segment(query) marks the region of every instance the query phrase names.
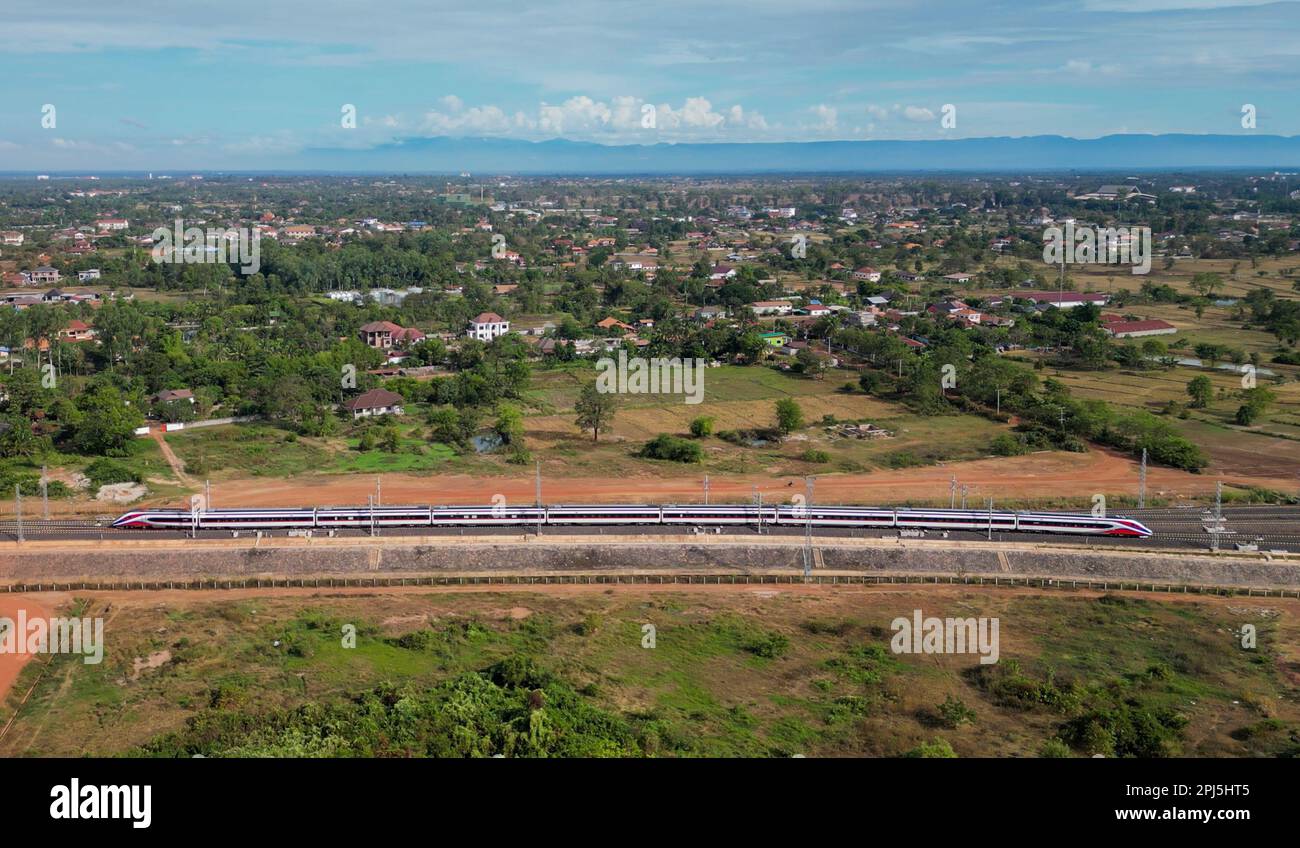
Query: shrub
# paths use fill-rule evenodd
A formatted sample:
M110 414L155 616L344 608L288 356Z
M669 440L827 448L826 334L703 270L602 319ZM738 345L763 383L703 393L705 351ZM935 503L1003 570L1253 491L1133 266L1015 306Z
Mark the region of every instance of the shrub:
M1055 738L1050 738L1044 742L1039 751L1038 757L1043 758L1068 758L1072 757L1072 753L1068 745L1059 739Z
M645 458L667 460L688 463L701 462L703 453L699 444L685 439L665 434L659 434L642 448L639 455Z
M713 433L714 423L714 418L706 416L701 416L694 419L690 424L690 431L691 435L697 438L703 438L709 436Z
M827 463L831 460L828 452L821 450L809 449L804 451L800 455L800 459L806 462L813 463Z
M1025 454L1029 452L1028 446L1012 435L1004 433L996 437L991 444L991 449L994 454L1000 456L1016 456Z
M745 646L745 650L757 656L768 658L776 658L788 651L789 641L787 637L779 633L772 632L763 634L753 639Z
M973 722L976 716L975 712L964 704L965 703L949 694L938 707L937 712L941 724L950 728L956 728L964 724Z
M907 758L953 758L957 756L948 742L940 737L929 743L923 743L902 755Z
M141 482L142 478L140 474L122 463L108 458L99 458L90 463L83 471L94 489L107 485L119 483L136 483Z

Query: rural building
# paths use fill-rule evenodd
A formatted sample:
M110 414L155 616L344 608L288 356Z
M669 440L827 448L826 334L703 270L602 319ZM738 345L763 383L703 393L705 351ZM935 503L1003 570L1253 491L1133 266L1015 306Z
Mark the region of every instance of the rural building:
M281 229L279 233L286 238L292 240L298 240L312 237L316 234L315 227L308 225L291 225Z
M195 399L192 391L187 389L169 389L158 392L149 398L150 405L156 405L167 404L175 402L187 402L191 404L195 404Z
M1026 292L1015 296L1031 301L1036 304L1060 308L1071 308L1085 304L1108 305L1111 295L1104 293L1052 292Z
M787 315L791 313L792 309L792 304L788 301L759 301L748 304L751 309L757 316L770 315Z
M368 391L344 404L344 409L352 413L354 419L366 417L392 414L397 415L403 414L403 397L399 394L384 389L376 388Z
M1177 328L1173 325L1162 320L1153 319L1151 320L1127 321L1114 321L1103 324L1101 328L1109 335L1115 338L1131 338L1170 334L1177 333Z
M60 278L59 271L51 266L39 266L31 273L30 278L32 283L38 285L46 283L58 283Z
M96 331L88 325L81 321L75 319L70 321L67 327L59 331L59 337L64 340L70 342L79 342L90 341L95 338Z
M466 335L471 338L486 342L490 341L509 332L509 322L501 316L493 312L484 312L472 319Z
M405 328L391 322L380 321L366 324L361 327L359 333L363 341L370 347L383 350L387 350L397 346L413 344L425 338L425 334L417 329L411 328Z

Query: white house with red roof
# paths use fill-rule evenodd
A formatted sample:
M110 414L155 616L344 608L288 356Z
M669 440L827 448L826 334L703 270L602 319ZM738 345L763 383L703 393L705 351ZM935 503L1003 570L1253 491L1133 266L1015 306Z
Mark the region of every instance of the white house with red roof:
M486 342L490 341L509 332L510 326L508 321L496 313L492 312L484 312L472 319L466 333L467 337Z

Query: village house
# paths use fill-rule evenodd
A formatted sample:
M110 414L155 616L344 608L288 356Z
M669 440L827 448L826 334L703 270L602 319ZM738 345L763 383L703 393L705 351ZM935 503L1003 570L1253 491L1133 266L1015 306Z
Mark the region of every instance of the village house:
M467 337L486 342L490 341L509 332L509 322L501 316L493 312L483 312L471 320L469 328L466 333Z
M70 321L67 327L59 331L59 338L65 341L75 343L95 340L96 332L93 328L81 321L75 319Z
M167 389L152 395L149 399L150 404L154 406L176 402L187 402L191 404L195 404L195 399L192 391L187 389Z
M308 225L292 225L284 227L280 230L280 234L290 240L299 240L313 237L316 233L315 227Z
M381 388L374 388L346 402L343 406L345 410L351 413L354 419L366 417L385 415L400 415L404 413L403 405L404 400L401 395Z
M0 233L0 243L6 246L19 246L24 243L25 237L23 233L15 231L5 231Z
M129 229L129 221L126 219L108 218L106 219L100 219L95 222L96 227L100 232L119 231Z
M43 265L38 267L29 275L31 280L32 284L39 285L47 283L58 283L60 278L59 270L47 265Z
M596 327L603 330L619 329L626 331L633 331L635 328L611 316L609 316L596 323Z
M361 327L359 333L363 341L370 347L382 350L387 350L397 346L404 346L418 342L425 338L425 334L417 329L411 328L404 328L399 325L386 321L370 322Z
M852 275L855 280L865 281L875 283L880 281L881 277L881 272L874 268L869 266L865 266L855 270Z

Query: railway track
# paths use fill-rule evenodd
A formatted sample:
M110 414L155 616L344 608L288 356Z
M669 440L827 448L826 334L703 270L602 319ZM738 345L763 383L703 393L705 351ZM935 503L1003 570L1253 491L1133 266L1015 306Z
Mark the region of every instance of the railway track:
M1146 524L1155 534L1145 539L1086 536L1067 537L1030 533L993 533L994 542L1018 541L1095 546L1123 545L1159 549L1211 549L1214 535L1219 535L1219 548L1229 550L1238 544L1255 544L1261 550L1300 551L1300 507L1242 506L1223 508L1221 533L1210 533L1215 521L1212 509L1187 507L1125 510L1122 514ZM94 519L23 520L22 535L27 540L191 539L190 533L165 530L133 531L112 529L110 515ZM542 526L542 535L679 535L692 529L688 526L662 526L631 524L600 526ZM378 536L515 536L537 532L533 527L516 526L508 527L435 527L381 528ZM812 534L819 538L898 538L899 529L861 529L813 527ZM988 535L982 532L928 530L902 534L904 538L947 539L962 541L987 541ZM764 535L803 536L806 528L792 525L763 526ZM14 541L19 537L16 520L0 521L0 541ZM231 539L230 530L200 530L194 539ZM744 536L758 533L754 526L731 526L720 529L722 534ZM334 531L336 538L363 538L370 535L368 530L347 528ZM256 538L255 532L241 531L240 538Z

